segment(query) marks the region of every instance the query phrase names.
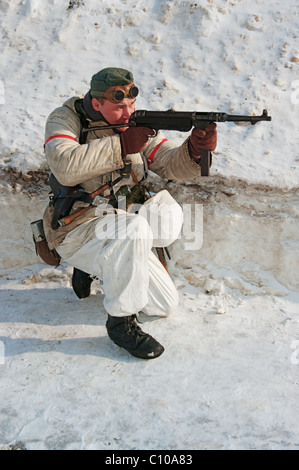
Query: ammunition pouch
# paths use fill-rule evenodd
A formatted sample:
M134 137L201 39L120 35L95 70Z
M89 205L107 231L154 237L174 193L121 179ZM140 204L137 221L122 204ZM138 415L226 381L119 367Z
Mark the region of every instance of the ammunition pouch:
M50 205L53 205L54 209L53 216L51 223L51 229L56 230L60 227L59 220L69 214L73 206L76 201L91 202L90 195L84 191L84 189L79 185L73 186L73 187L61 185L57 180L53 174L51 174L49 180L50 185L53 195L50 199Z
M94 204L96 198L91 196L93 194L86 193L80 185L73 186L73 187L61 185L57 180L53 174L51 174L49 180L50 186L53 194L50 198L50 203L53 207L53 217L51 223L51 229L56 230L62 225L63 219L69 215L76 201L80 201L91 204ZM146 194L145 188L138 184L131 187L128 185L121 186L115 194L112 188L112 186L121 180L121 179L130 177L128 171L131 171L131 162L124 168L126 169L117 180L110 184L110 194L109 199L105 198L110 205L115 208L119 208L127 210L134 204L143 204L148 197ZM125 199L125 207L122 207L122 199Z
M57 267L60 263L61 258L57 251L54 249L50 250L46 239L39 241L35 241L35 246L36 252L45 263L51 266L53 266Z
M110 195L109 204L116 208L121 205L120 198L125 198L126 204L125 208L127 211L131 205L138 204L143 204L147 198L145 191L143 187L139 185L135 185L131 187L127 185L122 185L116 193L111 193Z

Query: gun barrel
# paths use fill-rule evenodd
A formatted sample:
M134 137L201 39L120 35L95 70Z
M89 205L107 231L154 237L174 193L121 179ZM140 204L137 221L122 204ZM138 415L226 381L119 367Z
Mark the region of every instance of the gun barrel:
M272 120L271 116L268 115L268 111L264 109L262 114L260 116L234 115L226 115L226 119L220 119L219 123L220 122L228 121L233 122L249 122L252 124L256 124L257 122L264 121L270 121Z
M195 112L193 117L194 127L197 123L204 122L248 122L252 124L256 124L257 122L264 121L271 121L272 117L268 115L268 110L263 110L263 112L260 116L244 115L230 115L226 113L219 112L203 113L199 112L199 113Z

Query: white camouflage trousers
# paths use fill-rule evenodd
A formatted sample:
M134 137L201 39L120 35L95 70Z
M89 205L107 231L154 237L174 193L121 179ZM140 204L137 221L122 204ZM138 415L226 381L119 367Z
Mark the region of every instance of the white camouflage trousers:
M148 315L166 316L177 308L179 300L177 291L169 275L153 251L152 247L167 246L177 238L180 232L183 220L182 209L170 195L167 191L161 191L143 205L138 214L133 214L121 211L116 214L111 212L104 216L88 221L71 231L57 249L58 253L67 264L82 270L101 279L103 283L104 299L104 307L111 316L126 316L142 312Z

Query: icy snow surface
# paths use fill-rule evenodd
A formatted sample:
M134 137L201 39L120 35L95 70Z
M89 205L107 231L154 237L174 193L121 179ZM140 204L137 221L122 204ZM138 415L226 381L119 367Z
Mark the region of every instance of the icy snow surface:
M22 448L33 449L299 449L299 347L298 112L299 96L298 1L204 0L200 2L144 0L86 0L82 1L0 0L1 39L0 104L2 123L0 130L1 183L0 358L0 449ZM170 273L181 295L180 309L170 317L162 320L142 317L143 327L165 346L164 354L154 361L139 361L114 345L107 337L101 285L95 280L90 298L79 302L70 286L71 268L64 264L56 269L39 263L33 248L29 223L41 217L48 200L47 167L43 152L44 126L48 114L68 98L88 91L90 76L105 66L120 66L133 70L140 93L137 108L154 110L221 111L236 114L259 114L267 108L273 120L248 127L218 124L218 142L210 177L184 183L168 183L151 176L153 190L165 188L182 204L203 204L203 247L199 250L187 251L182 238L171 246ZM169 132L168 137L182 142L187 135Z

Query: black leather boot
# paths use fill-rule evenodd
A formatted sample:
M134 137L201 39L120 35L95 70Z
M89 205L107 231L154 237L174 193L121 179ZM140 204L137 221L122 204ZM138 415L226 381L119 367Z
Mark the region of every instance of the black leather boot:
M74 268L73 270L72 281L72 286L74 291L78 297L80 299L88 297L90 294L92 280L93 280L91 276L87 273L78 269L79 268Z
M141 330L137 323L137 316L133 315L122 317L114 317L108 314L108 318L106 325L107 331L110 338L116 344L125 349L131 354L136 357L144 359L151 359L159 356L164 352L164 347L151 336Z

